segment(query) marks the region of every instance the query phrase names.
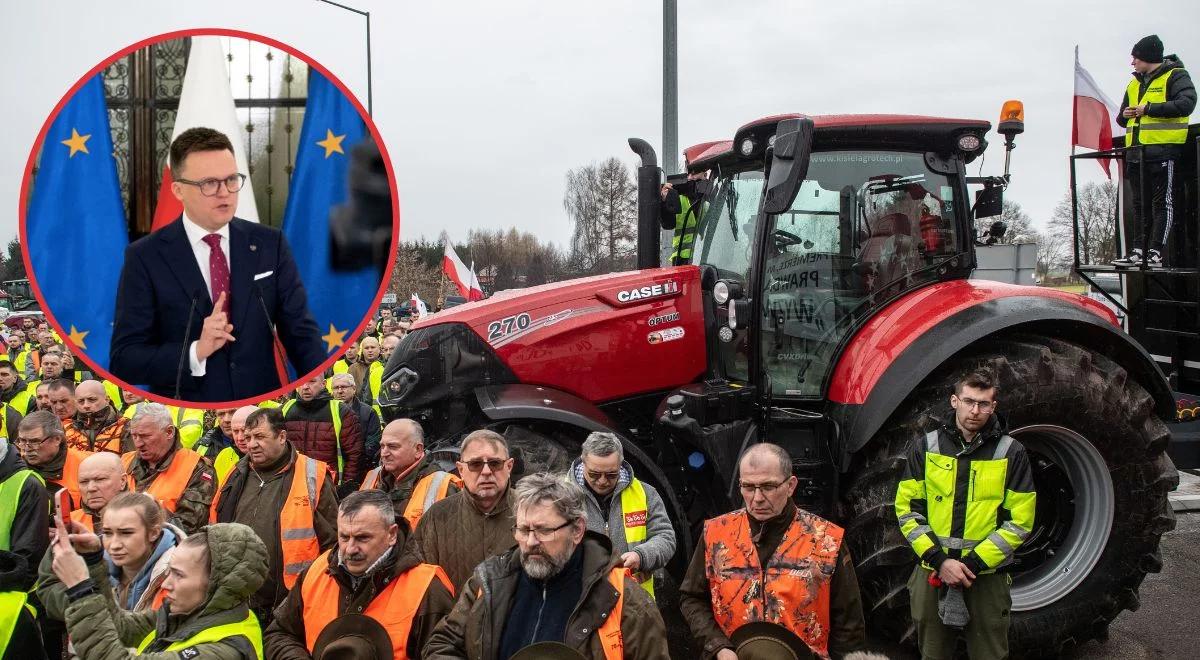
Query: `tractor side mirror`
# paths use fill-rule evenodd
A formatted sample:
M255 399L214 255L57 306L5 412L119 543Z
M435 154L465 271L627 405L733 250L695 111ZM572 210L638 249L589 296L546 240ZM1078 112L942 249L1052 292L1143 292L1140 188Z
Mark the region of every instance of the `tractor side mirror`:
M813 123L810 118L802 117L780 121L778 125L772 151L772 160L763 209L766 214L778 214L786 211L790 208L807 173L810 159L813 134Z
M977 191L973 211L973 215L975 219L985 218L998 216L1002 214L1003 206L1003 187L989 185Z

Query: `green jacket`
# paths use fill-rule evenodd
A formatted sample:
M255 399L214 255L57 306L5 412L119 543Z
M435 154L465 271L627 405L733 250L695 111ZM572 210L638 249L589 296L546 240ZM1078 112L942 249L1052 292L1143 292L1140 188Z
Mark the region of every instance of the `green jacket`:
M927 568L937 569L948 557L960 560L975 574L990 573L1011 562L1015 551L1032 531L1036 506L1036 495L1027 453L1019 443L1005 434L994 415L972 442L967 444L952 420L939 429L930 432L910 450L895 497L895 508L901 532Z
M156 660L255 660L258 656L252 642L243 636L230 636L215 642L196 644L192 653L187 650L163 651L170 644L188 639L209 628L239 622L248 616L248 597L262 584L267 572L266 548L250 528L236 523L211 525L207 528L210 560L212 564L208 600L193 614L171 614L167 603L158 611L138 612L121 611L114 601L102 561L88 565L95 593L81 596L75 595L83 585L68 590L70 601L66 610L67 629L78 656L90 660L116 660L134 657ZM152 631L157 637L142 654L131 650L139 646Z

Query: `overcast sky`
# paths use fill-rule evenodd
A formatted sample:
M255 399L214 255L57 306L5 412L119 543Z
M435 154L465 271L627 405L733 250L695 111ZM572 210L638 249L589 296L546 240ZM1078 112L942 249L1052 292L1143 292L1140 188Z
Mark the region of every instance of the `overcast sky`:
M1060 2L845 1L838 3L683 0L679 1L679 145L732 137L738 125L782 111L814 114L894 112L996 120L1002 102L1013 97L1026 103L1026 133L1018 138L1009 195L1043 225L1068 185L1074 45L1079 44L1083 64L1117 103L1128 80L1130 46L1143 36L1154 32L1187 63L1200 61L1200 5L1194 0L1162 0L1154 3ZM374 117L392 156L398 178L403 238L434 237L444 228L458 241L473 227L516 227L565 245L571 229L561 204L567 169L615 156L636 164L624 140L640 135L661 150L661 4L647 1L567 2L417 2L398 0L343 0L371 13ZM6 139L0 142L0 190L0 238L16 233L19 183L41 123L71 84L107 55L148 36L175 29L214 26L249 30L287 42L322 62L366 101L366 56L364 20L314 0L98 3L62 0L7 6L3 41ZM999 174L1003 163L1002 140L992 133L984 173ZM1100 174L1090 162L1082 171Z

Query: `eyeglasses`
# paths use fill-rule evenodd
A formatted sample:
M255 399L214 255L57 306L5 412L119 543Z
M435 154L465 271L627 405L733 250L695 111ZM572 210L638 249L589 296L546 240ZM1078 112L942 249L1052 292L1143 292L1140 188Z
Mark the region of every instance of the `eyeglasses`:
M770 482L759 484L752 484L741 482L739 486L741 492L746 495L753 496L757 491L761 491L764 496L771 496L776 490L782 486L782 483Z
M22 447L26 449L31 449L39 447L51 439L54 436L51 436L39 439L17 438L14 444L18 447Z
M199 181L195 181L181 178L174 179L175 182L194 186L198 187L202 195L207 196L215 196L218 192L220 186L223 182L227 191L231 193L237 193L243 186L246 179L246 175L238 173L222 179L212 178L207 178Z
M474 459L470 461L458 461L457 464L466 466L468 470L474 473L481 473L485 465L491 472L498 472L506 463L507 459Z
M969 398L963 397L958 399L969 409L973 409L977 408L982 412L988 413L993 411L996 406L996 401L980 401Z
M512 529L514 537L518 540L526 540L531 533L539 542L548 541L558 531L572 524L573 521L567 521L562 524L553 528L537 528L525 527L514 525Z
M602 480L607 481L613 481L619 479L620 471L606 472L602 472L587 470L586 474L588 478L593 481L598 481Z

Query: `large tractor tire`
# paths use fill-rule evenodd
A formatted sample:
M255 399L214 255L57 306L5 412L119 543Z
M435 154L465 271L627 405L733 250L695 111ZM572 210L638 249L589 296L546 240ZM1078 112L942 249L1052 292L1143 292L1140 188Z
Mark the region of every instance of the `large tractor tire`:
M875 633L911 646L916 643L905 585L916 560L899 531L893 504L895 489L910 446L950 416L949 397L956 376L973 367L990 366L999 377L998 413L1013 437L1026 446L1039 496L1034 532L1017 553L1013 573L1010 648L1013 657L1057 657L1070 648L1092 639L1106 639L1108 624L1123 611L1139 608L1138 589L1147 574L1161 570L1160 537L1176 524L1166 495L1178 484L1178 474L1165 452L1170 433L1155 413L1152 397L1115 362L1087 348L1046 336L1018 335L985 341L954 356L913 391L856 462L842 499L848 525L847 539L856 563L868 620Z

